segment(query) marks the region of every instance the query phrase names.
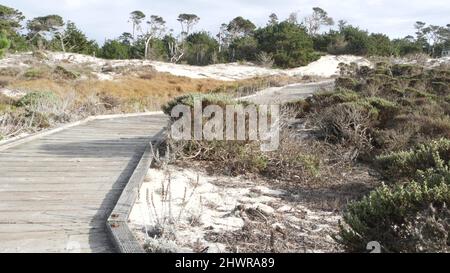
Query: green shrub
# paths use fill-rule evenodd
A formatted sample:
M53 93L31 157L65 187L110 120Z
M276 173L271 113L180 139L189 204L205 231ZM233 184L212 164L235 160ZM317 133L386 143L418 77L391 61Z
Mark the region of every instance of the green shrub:
M312 97L306 100L311 104L316 107L321 107L319 108L330 106L336 104L356 101L360 98L359 94L354 91L347 89L338 88L336 91L331 91L319 92L315 93Z
M396 111L397 108L394 103L378 97L370 97L366 98L361 98L355 101L347 102L342 104L357 109L362 113L364 113L368 115L372 121L382 120L383 121L392 117Z
M335 86L338 88L343 88L352 90L356 90L358 85L358 81L350 77L340 77L335 80Z
M420 90L413 88L409 87L405 89L405 94L409 96L411 96L417 98L422 98L433 99L435 96L432 94Z
M386 75L392 77L393 75L392 73L390 64L389 64L386 62L379 62L375 64L374 74Z
M265 171L269 163L267 157L260 151L257 141L213 141L197 141L173 142L172 145L180 145L183 149L175 149L184 156L207 162L212 163L211 170L221 169L220 172L229 175L242 175L250 173L261 173ZM226 161L225 166L221 164Z
M364 101L371 105L371 106L375 108L378 113L377 119L383 123L393 118L400 110L400 109L397 104L388 100L378 97L369 97L364 100Z
M422 67L415 65L401 64L397 64L392 66L391 70L393 74L393 76L406 76L411 77L415 76L422 75L424 71L423 67Z
M424 183L413 182L402 186L398 185L391 189L387 186L382 186L360 201L349 204L343 218L345 224L340 224L340 230L335 240L343 246L349 252L365 252L368 243L373 241L380 242L383 252L450 252L450 212L447 207L450 202L450 176L444 177L440 176L441 183L431 187L426 180Z
M361 113L366 115L369 117L371 121L377 121L380 114L380 110L375 107L366 99L360 99L355 101L342 103L342 107L343 106L351 108L358 110Z
M431 168L436 168L442 160L447 164L450 159L450 139L441 139L439 140L435 140L428 143L419 145L417 148L409 151L394 152L387 155L378 156L376 159L377 164L381 172L390 180L394 180L402 178L412 179L417 177L417 173L419 170L424 171Z
M22 75L26 78L29 79L36 79L43 78L45 74L45 72L43 70L35 68L32 68L28 70Z
M387 97L398 98L402 98L405 94L405 92L399 88L392 84L385 84L381 90L382 95Z
M389 83L393 83L391 82L395 79L394 78L388 75L382 74L372 74L371 76L365 79L366 83L366 85L370 85L383 86Z
M9 48L11 44L10 42L3 33L0 33L0 58L2 58L5 54L6 52Z
M53 72L55 76L62 79L73 80L78 78L79 76L79 74L68 69L62 66L56 66Z
M374 70L368 66L363 66L359 67L359 68L357 72L358 76L365 78L367 78L373 75L374 74Z
M301 165L305 168L305 170L309 172L310 175L314 176L318 176L320 171L320 160L317 156L305 154L300 154L296 159L297 163Z
M35 107L41 104L55 104L59 101L59 97L54 93L52 92L47 91L43 92L32 92L28 93L20 99L17 101L16 105L19 107Z
M440 95L447 95L449 93L450 89L450 85L448 83L442 82L432 82L432 88L434 92Z

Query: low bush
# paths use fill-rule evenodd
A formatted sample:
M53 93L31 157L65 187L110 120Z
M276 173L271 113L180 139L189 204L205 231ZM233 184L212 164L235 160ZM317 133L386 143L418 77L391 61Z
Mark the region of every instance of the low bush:
M342 88L346 89L355 90L357 89L359 83L357 80L350 77L340 77L335 80L335 86L338 88Z
M336 139L336 122L343 114L338 114L338 111L346 112L339 104L356 109L361 113L367 114L370 121L368 125L367 132L374 148L369 158L390 151L405 150L423 142L443 137L449 139L450 131L450 104L446 99L449 86L446 81L446 74L440 69L426 70L422 67L414 65L391 65L387 63L379 62L374 69L366 67L357 69L336 80L336 86L335 91L319 92L307 99L309 106L308 111L316 116L329 117L330 119L324 126L331 126L329 130L324 130L320 125L321 136L325 139L331 140ZM325 131L332 135L326 136L322 135ZM399 140L398 144L393 144L395 140ZM323 117L320 121L325 121Z
M248 140L242 141L226 141L216 140L212 141L202 140L195 140L176 141L172 141L172 147L177 150L178 156L185 158L194 158L198 160L212 162L227 162L227 168L223 171L228 174L235 175L242 174L246 172L261 172L266 166L266 162L264 156L259 152L258 145L258 141L252 141ZM193 111L196 100L201 103L201 110L210 105L214 105L218 106L224 110L226 106L239 104L240 102L227 95L218 93L202 94L190 94L178 97L170 101L162 107L164 113L171 115L172 110L175 106L180 105L188 106ZM207 120L203 118L202 121L204 122ZM191 122L194 123L194 118ZM249 103L242 103L246 105Z
M53 75L57 78L67 80L74 80L78 78L79 76L79 74L68 69L62 66L56 66L56 67L53 71Z
M362 101L366 102L372 106L375 110L371 110L377 112L377 119L379 122L377 128L384 127L385 123L397 115L400 111L400 109L397 104L391 101L378 97L369 97L365 99Z
M408 87L405 91L405 96L419 98L423 98L432 99L434 98L433 94L428 93L424 91L423 91L413 88Z
M446 207L450 202L450 175L445 176L440 176L440 183L433 186L428 184L427 180L421 183L417 182L412 182L406 185L398 185L393 188L382 186L360 201L349 204L343 218L345 224L340 224L340 231L335 238L348 252L367 252L366 247L369 242L375 241L380 243L383 252L450 252L450 210Z
M17 106L22 107L33 107L33 108L39 105L46 104L55 104L58 102L59 98L55 93L51 92L47 92L43 91L45 92L32 92L28 93L20 99L17 102Z
M40 69L36 68L32 68L28 70L22 75L27 79L31 80L33 79L37 79L44 78L46 76L46 72Z
M308 101L314 109L319 110L336 104L348 102L352 102L358 100L360 97L358 93L352 90L339 88L335 91L324 91L313 94L313 96L307 99L307 103Z
M397 65L393 65L391 69L393 76L403 76L412 77L422 75L424 71L424 68L420 66L415 65L399 64L395 64Z
M432 90L437 94L441 96L445 96L445 95L449 94L450 90L450 86L448 83L442 82L433 82L431 83L432 87Z
M409 179L413 179L417 177L417 171L424 171L429 169L438 167L441 163L439 162L443 161L447 164L449 164L450 158L450 139L441 139L439 140L435 140L428 143L419 145L418 147L409 151L394 152L386 155L379 156L376 158L376 162L381 172L390 180L396 181L396 180L404 178Z
M268 178L279 179L283 179L286 181L297 181L303 179L313 179L318 176L321 170L321 160L300 143L293 137L293 131L281 120L281 127L279 147L274 151L265 151L261 150L262 141L250 139L242 140L216 140L212 141L202 140L170 140L171 149L177 158L196 160L203 162L202 165L206 166L210 171L230 175L260 175ZM222 108L227 105L234 105L239 104L248 105L247 102L238 101L228 96L221 94L193 94L179 97L173 100L163 107L164 112L169 114L174 106L181 104L189 106L192 109L195 100L201 100L203 108L209 105L217 105ZM308 103L304 101L299 101L287 106L283 106L284 111L290 107L307 107ZM246 124L246 136L249 129Z
M366 79L367 84L376 83L374 84L384 85L393 81L395 78L392 77L388 75L384 74L372 74L374 75Z

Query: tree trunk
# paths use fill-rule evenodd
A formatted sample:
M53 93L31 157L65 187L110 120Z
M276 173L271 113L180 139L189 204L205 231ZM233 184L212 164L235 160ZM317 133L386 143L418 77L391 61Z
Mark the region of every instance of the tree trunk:
M37 41L38 50L41 51L43 50L43 42L41 37L38 37L38 43Z
M60 36L60 40L62 49L64 53L66 52L64 43L64 39L63 36Z
M145 54L144 58L147 59L148 59L148 52L149 46L151 39L151 37L150 37L146 40L145 47L145 52L144 56Z

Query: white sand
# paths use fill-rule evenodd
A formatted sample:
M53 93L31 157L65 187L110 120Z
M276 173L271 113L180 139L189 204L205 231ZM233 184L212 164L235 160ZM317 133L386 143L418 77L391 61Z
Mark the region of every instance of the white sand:
M226 252L226 245L222 242L215 243L207 240L204 236L210 232L226 233L242 229L246 220L237 208L248 208L259 211L265 216L280 220L280 226L287 222L290 226L298 226L298 232L305 232L304 236L311 238L318 236L325 240L332 242L331 238L322 238L333 231L339 218L338 214L322 211L313 211L308 209L297 200L289 202L287 197L292 197L288 192L274 188L269 188L254 181L244 179L219 176L210 176L203 172L197 173L191 170L169 165L165 171L158 169L150 169L146 179L140 190L139 198L132 210L130 218L130 225L141 242L150 241L168 245L165 236L161 237L153 237L146 235L145 231L151 234L159 227L163 226L166 231L170 231L169 237L173 245L173 251L190 252L196 251L195 246L201 246L200 250L208 247L208 252ZM314 251L323 252L327 249L319 250ZM321 235L317 232L326 232Z
M52 52L46 52L48 59L41 62L51 65L64 64L76 64L91 68L100 80L110 80L115 79L115 74L101 71L104 66L118 67L141 66L151 66L158 71L191 78L208 78L220 80L230 81L255 77L260 76L279 75L298 76L318 76L327 78L338 75L338 66L340 62L346 64L355 63L359 66L372 66L372 63L363 57L348 55L339 55L341 56L327 55L322 57L318 60L306 66L290 69L273 69L255 66L249 63L245 64L232 63L211 65L207 66L195 66L162 62L142 60L106 60L90 56L72 53ZM10 54L5 58L0 61L0 68L13 67L30 67L29 63L24 61L32 59L32 54L29 52L18 54ZM436 59L429 59L426 66L433 67L450 63L450 57ZM402 59L393 59L394 62L406 63L406 61Z
M344 63L349 64L353 62L360 66L365 65L370 66L371 64L366 58L348 55L336 56L329 55L322 57L316 61L311 63L307 66L284 70L280 69L272 69L260 67L252 65L243 65L235 63L213 65L202 67L197 67L186 65L181 65L166 63L161 63L153 62L152 64L157 71L170 73L175 75L196 78L212 78L222 80L233 80L242 79L260 76L278 75L301 76L312 76L331 77L339 74L338 65L340 63Z
M249 64L240 64L236 63L220 64L205 66L195 66L154 61L132 60L105 60L83 55L66 53L55 53L49 52L48 55L50 60L54 62L67 62L80 64L87 63L91 65L95 64L99 66L110 65L113 67L128 66L141 66L150 65L159 72L166 72L178 76L182 76L192 78L209 78L229 81L250 78L260 76L278 75L301 76L308 75L313 76L330 77L338 74L338 64L343 63L348 64L355 63L360 66L365 65L370 66L371 64L368 60L362 57L347 55L336 56L330 55L324 56L304 67L300 67L292 69L273 69L260 67Z
M450 57L442 57L444 58L434 59L429 59L427 62L427 66L432 67L437 67L441 65L450 65Z
M230 81L255 77L260 76L279 75L300 76L308 75L313 76L330 77L338 74L338 64L342 62L348 64L353 62L359 65L372 65L369 61L362 57L353 56L349 55L335 56L330 55L321 57L320 59L306 66L290 69L273 69L255 66L249 63L245 64L232 63L211 65L207 66L194 66L153 61L135 60L106 60L90 56L72 53L52 52L46 52L47 60L42 60L42 62L50 65L67 64L76 64L91 68L101 80L111 80L111 73L107 73L101 72L101 68L105 66L117 67L130 66L152 66L155 70L172 74L178 76L183 76L191 78L208 78L220 80ZM20 66L25 67L31 67L22 61L32 59L32 53L28 53L8 55L7 58L0 60L0 67Z
M26 92L20 90L16 90L5 88L0 88L0 94L4 95L11 98L15 98L15 99L23 97L25 94L26 96Z

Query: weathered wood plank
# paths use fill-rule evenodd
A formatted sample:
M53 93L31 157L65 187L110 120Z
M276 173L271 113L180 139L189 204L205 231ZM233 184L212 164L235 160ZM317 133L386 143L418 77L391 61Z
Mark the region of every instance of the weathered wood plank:
M0 211L41 211L56 211L66 209L72 207L72 208L93 209L99 209L103 204L104 200L98 199L90 199L80 198L76 199L70 198L72 199L60 200L44 200L46 199L38 200L14 200L0 203Z
M45 162L62 162L60 158L54 156L48 155L50 156L43 155L37 156L39 155L26 155L28 154L20 155L10 154L4 155L0 154L0 162L10 162L12 161L25 162L29 161L34 162L38 161ZM63 162L103 162L106 160L102 157L97 158L93 157L82 157L75 155L69 158L68 157L64 158ZM124 156L116 156L108 158L108 161L113 162L119 162L117 161L125 162L131 159L130 157ZM136 160L136 155L132 158Z
M90 200L94 199L99 200L99 199L105 201L105 203L115 203L123 190L110 190L106 195L104 191L90 191L86 192L80 191L68 191L54 191L50 192L40 191L31 192L21 191L14 191L0 192L0 201L5 202L19 200L46 200L50 201L67 200L73 199L82 200Z
M63 231L69 234L85 234L91 232L104 232L105 229L104 224L101 220L96 222L91 222L89 226L83 223L81 224L48 223L38 224L34 223L26 224L4 224L0 225L0 233L13 234L29 233L42 232Z
M90 232L83 234L72 234L61 231L55 231L51 232L44 232L22 233L8 234L2 235L0 232L0 252L30 252L32 253L45 252L112 252L113 250L110 242L104 231Z
M94 220L101 220L105 221L108 216L109 210L86 209L80 208L75 209L69 205L67 208L62 210L46 211L6 211L0 212L0 224L12 224L19 223L23 224L30 223L76 223L88 223Z
M53 177L51 178L42 176L40 177L0 177L0 183L8 183L13 184L17 183L19 184L23 184L36 183L34 184L47 183L49 184L54 183L63 183L61 184L68 183L100 183L105 182L114 183L112 182L115 178L116 183L121 181L125 183L128 181L124 180L118 180L118 177L114 175L108 175L110 176L94 177L65 177L67 176L61 177Z
M0 147L0 252L68 252L73 251L71 244L75 242L77 246L76 252L110 252L114 250L111 244L105 223L126 185L135 172L135 168L140 162L146 146L165 124L165 118L161 115L131 116L125 117L104 118L97 120L90 119L75 124L22 139L15 143L10 142Z
M115 174L104 170L95 170L80 172L63 172L59 171L45 172L31 171L31 170L28 172L8 172L8 176L6 176L10 178L21 177L43 177L52 178L57 177L55 178L62 177L74 177L72 178L81 177L94 177L92 178L101 177L114 177L120 175L120 173L116 172ZM124 170L129 172L131 170ZM119 171L121 171L120 168ZM76 182L76 180L73 181Z
M4 183L0 184L0 192L6 192L10 191L19 192L36 192L37 190L41 191L50 192L59 192L65 190L73 192L103 191L105 193L110 190L123 190L126 181L122 181L121 183L114 183L114 184L106 182L100 183L83 183L79 184L74 181L74 183L33 183L27 183L29 184L19 183L16 184L12 183Z
M0 166L0 171L28 171L31 167L37 171L54 171L57 167L57 170L62 171L81 171L98 168L99 166L90 162L69 162L63 161L45 162L37 161L31 162L22 162L20 165L16 162L2 162ZM125 161L121 162L109 162L111 161L102 162L103 170L117 170L117 168L123 168L127 167L129 163L137 164L137 161L133 160L129 162Z

